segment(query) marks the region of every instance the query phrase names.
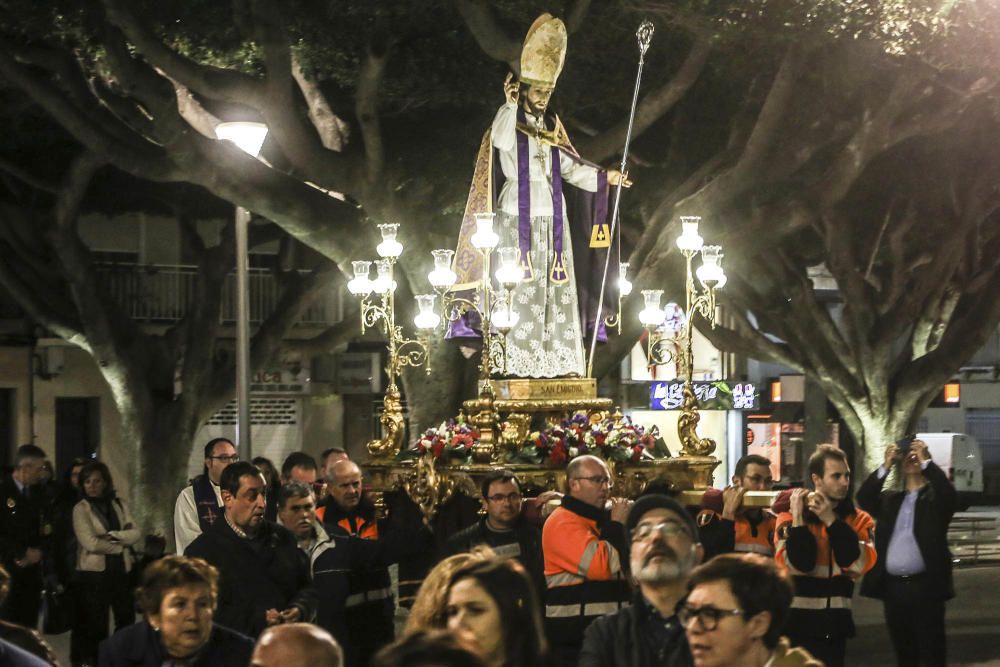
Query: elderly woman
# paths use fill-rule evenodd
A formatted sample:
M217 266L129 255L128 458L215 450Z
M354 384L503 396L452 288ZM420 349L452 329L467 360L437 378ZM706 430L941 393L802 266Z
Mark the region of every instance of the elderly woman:
M108 613L112 610L116 631L134 622L134 607L127 575L133 566L130 547L140 539L140 533L126 507L116 495L110 471L104 463L92 461L82 467L79 478L82 497L73 508L72 523L77 545L77 555L73 584L76 612L71 635L71 658L74 663L93 664L99 643L108 636Z
M118 632L100 645L99 667L160 667L165 664L182 665L186 667L245 667L249 664L254 645L250 638L214 624L213 618L217 600L218 571L202 559L179 556L167 556L150 564L143 573L142 584L137 594L145 619Z

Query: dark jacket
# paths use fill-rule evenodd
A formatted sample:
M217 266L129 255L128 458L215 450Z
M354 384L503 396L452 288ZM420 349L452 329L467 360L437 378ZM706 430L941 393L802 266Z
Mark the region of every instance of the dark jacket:
M954 596L952 572L952 559L947 540L947 528L956 509L957 499L956 491L942 470L931 461L923 472L928 483L919 490L916 503L913 532L925 564L928 577L928 587L932 594L946 600ZM885 594L886 572L886 562L889 544L906 491L881 492L884 479L879 479L877 469L863 483L857 494L858 504L876 518L875 544L878 558L873 568L862 581L861 594L870 597L883 599Z
M215 619L219 624L251 637L257 637L266 627L266 610L271 609L283 610L294 606L301 608L301 621L311 621L317 608L318 596L310 581L307 563L302 559L295 537L282 526L264 520L256 538L251 541L238 536L224 519L214 523L209 530L197 537L185 551L186 556L203 558L219 570L219 597Z
M158 633L144 620L122 629L101 643L99 650L98 667L161 667L166 657ZM245 667L249 664L254 646L253 639L213 623L213 628L207 644L202 649L189 667Z
M21 569L14 565L14 561L23 558L28 547L42 548L42 526L41 505L34 493L21 493L12 477L8 476L0 484L0 561L12 576L17 576L17 572Z
M596 619L585 631L578 667L685 667L692 665L693 661L683 628L675 617L664 620L637 590L631 606Z
M528 572L535 585L540 599L545 591L544 566L541 542L541 530L522 519L512 531L499 532L489 529L485 518L472 525L456 533L449 538L446 556L471 551L475 546L486 545L494 549L500 556L506 556L505 547L514 546L517 558Z

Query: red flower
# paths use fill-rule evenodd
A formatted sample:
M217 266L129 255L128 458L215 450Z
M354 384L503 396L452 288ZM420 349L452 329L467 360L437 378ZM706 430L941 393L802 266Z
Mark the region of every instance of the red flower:
M607 435L604 433L599 433L595 435L595 444L599 446L604 445L607 438Z
M435 459L440 458L447 443L443 440L438 440L433 446L432 450L432 454Z
M568 451L566 447L562 442L557 442L552 448L549 457L549 461L554 464L561 464L567 461L568 455Z
M641 457L643 450L642 446L638 445L633 447L631 459L631 462L635 463L639 461Z

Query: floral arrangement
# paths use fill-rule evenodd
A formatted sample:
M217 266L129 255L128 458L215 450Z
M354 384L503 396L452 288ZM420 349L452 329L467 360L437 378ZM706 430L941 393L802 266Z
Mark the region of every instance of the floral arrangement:
M582 412L540 431L530 432L519 448L506 453L507 462L562 466L575 457L587 454L594 454L606 459L624 463L642 460L667 458L671 455L656 426L646 429L626 417L610 417L594 422L586 413ZM412 446L402 450L397 458L401 460L421 457L428 453L443 463L468 460L472 452L472 447L479 438L479 432L460 414L457 419L450 419L423 432Z
M656 426L647 430L627 417L609 418L593 422L586 413L580 412L556 425L552 425L542 431L531 432L527 440L519 450L508 454L508 462L561 465L578 456L589 454L594 454L606 459L621 462L637 462L643 459L668 458L670 453Z
M434 459L446 462L452 459L468 459L472 451L472 447L479 438L479 431L466 421L464 415L460 413L457 419L449 419L443 422L439 426L426 429L411 447L402 449L396 459L402 460L421 457L430 452Z

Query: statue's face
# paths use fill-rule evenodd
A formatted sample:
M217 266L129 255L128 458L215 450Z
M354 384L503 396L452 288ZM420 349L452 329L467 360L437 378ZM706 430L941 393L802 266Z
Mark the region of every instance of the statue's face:
M526 110L534 115L543 115L547 107L554 89L550 87L529 86L523 95L524 104Z

